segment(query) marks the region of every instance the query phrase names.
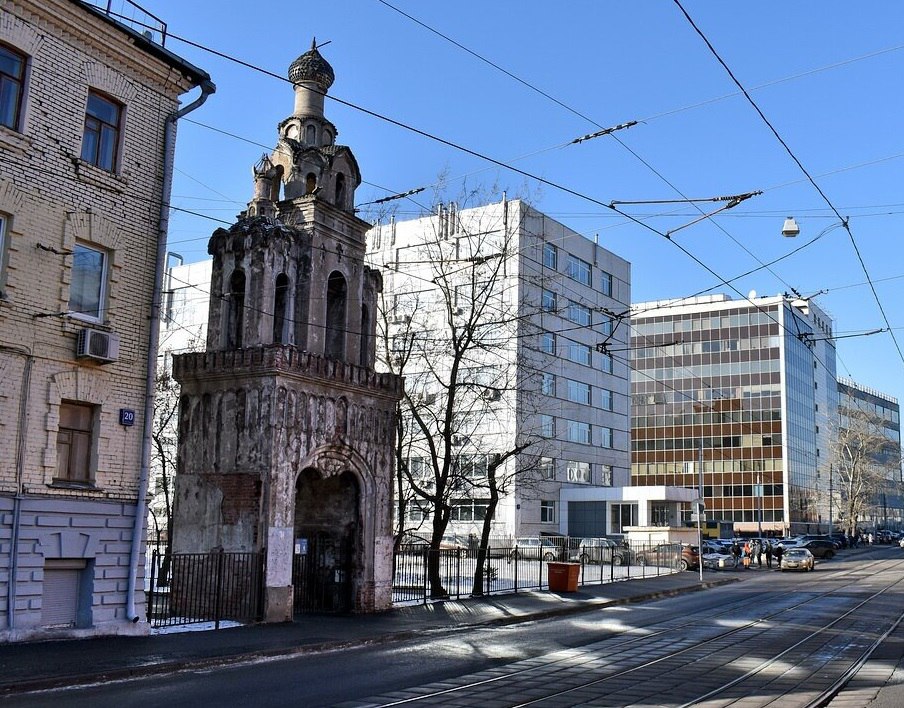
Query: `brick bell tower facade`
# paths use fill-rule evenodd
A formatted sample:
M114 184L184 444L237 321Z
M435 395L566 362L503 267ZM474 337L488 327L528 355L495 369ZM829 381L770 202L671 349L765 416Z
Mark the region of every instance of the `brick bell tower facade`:
M278 147L253 167L254 197L233 226L215 231L207 246L213 262L206 352L175 356L173 372L181 387L173 552L258 551L264 555L264 619L272 622L288 620L301 608L364 612L383 610L391 605L392 567L392 488L396 407L404 389L401 377L374 372L377 298L383 284L379 273L364 265L366 223L354 216L354 194L362 179L351 149L336 144L337 129L324 115L324 98L334 79L333 71L314 45L288 68L295 94L293 113L278 125Z

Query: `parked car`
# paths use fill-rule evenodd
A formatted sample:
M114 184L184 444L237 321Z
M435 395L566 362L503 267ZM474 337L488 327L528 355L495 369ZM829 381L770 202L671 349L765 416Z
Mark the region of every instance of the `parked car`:
M614 564L618 566L630 564L631 552L629 547L617 543L610 539L604 538L585 538L580 540L579 547L570 553L569 560L584 563Z
M781 559L780 568L781 571L790 570L801 570L812 571L815 566L815 560L813 554L805 548L801 547L792 547L785 551Z
M671 566L676 562L681 570L694 569L698 567L700 560L698 549L688 544L660 544L651 548L646 548L636 552L636 560L639 565L652 565Z
M563 554L562 548L551 540L535 537L527 537L523 538L516 538L509 556L513 559L528 559L550 561L554 561L560 559Z
M703 567L710 569L731 569L737 567L737 560L732 554L728 553L723 550L712 552L705 552L702 557Z
M786 546L785 551L798 548L803 548L808 550L814 557L819 558L831 559L835 554L835 547L833 541L822 539L812 539L799 543L794 546Z

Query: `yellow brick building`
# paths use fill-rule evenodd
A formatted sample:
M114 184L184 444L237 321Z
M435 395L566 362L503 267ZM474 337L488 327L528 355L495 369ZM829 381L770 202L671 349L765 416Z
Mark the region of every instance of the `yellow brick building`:
M208 75L164 48L165 25L149 14L139 24L127 25L88 3L71 0L5 0L0 7L0 401L0 641L147 632L143 593L148 387L153 378L159 274L163 259L176 121L215 90ZM190 92L188 105L180 110L179 95Z

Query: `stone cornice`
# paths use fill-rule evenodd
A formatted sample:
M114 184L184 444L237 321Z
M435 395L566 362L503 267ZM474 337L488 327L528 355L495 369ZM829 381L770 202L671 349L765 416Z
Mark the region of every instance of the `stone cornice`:
M257 377L271 375L283 375L332 385L338 388L400 399L403 391L404 379L394 374L377 372L367 368L318 356L284 344L263 347L224 351L213 351L175 355L173 359L173 376L180 382L221 379L233 381L238 377Z

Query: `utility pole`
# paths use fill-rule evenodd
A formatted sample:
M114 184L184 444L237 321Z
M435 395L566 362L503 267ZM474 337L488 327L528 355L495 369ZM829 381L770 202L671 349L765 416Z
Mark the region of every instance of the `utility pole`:
M834 534L833 511L833 468L831 464L829 466L829 533Z

